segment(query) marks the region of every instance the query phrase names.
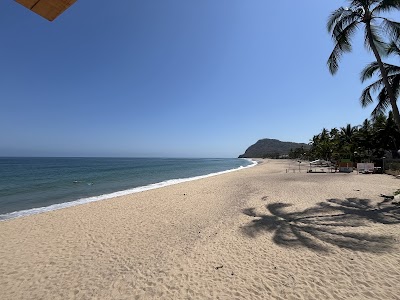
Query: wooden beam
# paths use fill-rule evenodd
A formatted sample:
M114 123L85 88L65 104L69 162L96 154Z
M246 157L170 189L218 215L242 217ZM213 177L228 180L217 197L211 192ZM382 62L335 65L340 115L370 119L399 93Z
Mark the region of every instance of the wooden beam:
M75 0L14 0L18 3L50 21L52 21L55 19L73 4L77 1Z

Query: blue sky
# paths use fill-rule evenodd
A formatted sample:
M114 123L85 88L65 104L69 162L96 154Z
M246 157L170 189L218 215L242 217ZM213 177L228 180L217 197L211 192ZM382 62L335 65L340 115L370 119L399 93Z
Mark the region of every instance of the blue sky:
M331 76L325 63L334 45L326 29L326 21L330 12L347 2L312 0L301 1L229 0L145 0L94 1L79 0L54 22L49 22L11 0L0 1L0 35L2 43L0 61L0 156L113 156L180 157L235 157L244 152L247 147L261 138L276 138L284 141L307 142L324 127L328 128L359 124L370 115L373 107L361 108L358 100L363 86L359 79L359 72L373 57L362 48L362 35L356 39L353 53L344 56L337 75Z

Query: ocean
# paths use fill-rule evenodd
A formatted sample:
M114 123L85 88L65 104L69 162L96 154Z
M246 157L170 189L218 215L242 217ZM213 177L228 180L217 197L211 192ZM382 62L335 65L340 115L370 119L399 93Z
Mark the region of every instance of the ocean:
M138 192L197 179L252 166L256 163L245 159L190 159L156 158L0 158L0 221L4 220L63 208Z

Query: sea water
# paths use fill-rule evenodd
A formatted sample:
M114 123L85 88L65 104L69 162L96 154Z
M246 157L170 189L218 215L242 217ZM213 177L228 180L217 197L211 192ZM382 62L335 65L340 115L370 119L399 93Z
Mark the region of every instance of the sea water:
M256 163L243 159L183 159L161 158L0 158L0 220L4 220L63 208L138 192L197 179L252 166Z

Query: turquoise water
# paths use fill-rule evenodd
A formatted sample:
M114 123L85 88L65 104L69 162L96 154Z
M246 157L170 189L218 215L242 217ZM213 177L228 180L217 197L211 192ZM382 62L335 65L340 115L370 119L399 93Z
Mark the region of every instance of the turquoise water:
M105 199L122 194L127 194L177 183L200 176L205 176L216 173L250 166L253 162L242 159L178 159L156 158L0 158L0 220L71 206L78 204Z

